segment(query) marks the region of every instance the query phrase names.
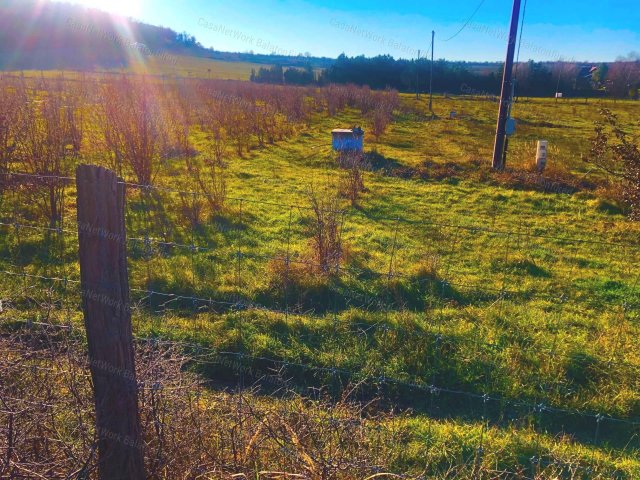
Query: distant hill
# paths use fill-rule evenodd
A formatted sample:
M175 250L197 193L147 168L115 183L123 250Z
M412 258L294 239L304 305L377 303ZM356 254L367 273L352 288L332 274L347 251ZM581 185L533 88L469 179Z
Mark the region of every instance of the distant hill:
M316 68L325 68L334 61L328 58L296 57L244 53L222 52L203 47L193 36L186 33L179 33L169 28L154 26L126 18L72 4L37 0L0 0L0 70L12 70L125 68L141 57L158 57L169 63L177 56L197 57L225 61L288 66L303 66L310 64Z
M425 91L431 72L431 63L427 60L395 59L389 55L348 57L344 54L335 59L306 56L291 56L218 51L204 46L192 35L79 6L50 0L0 0L0 70L83 70L124 69L152 74L250 80L271 83L311 84L350 83L378 88L392 87L404 92L415 92L417 88ZM554 96L557 90L567 96L614 96L620 98L640 98L640 56L634 53L615 62L598 64L566 62L521 62L518 74L518 94L529 96ZM494 95L500 93L502 64L489 62L452 62L441 59L434 64L433 88L437 92L482 95Z

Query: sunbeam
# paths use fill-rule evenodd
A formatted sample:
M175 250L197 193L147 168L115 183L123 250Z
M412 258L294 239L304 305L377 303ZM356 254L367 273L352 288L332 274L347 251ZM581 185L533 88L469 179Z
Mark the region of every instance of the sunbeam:
M91 8L95 8L119 15L126 16L131 16L135 17L140 15L142 11L142 6L143 0L76 0L72 3L76 3Z

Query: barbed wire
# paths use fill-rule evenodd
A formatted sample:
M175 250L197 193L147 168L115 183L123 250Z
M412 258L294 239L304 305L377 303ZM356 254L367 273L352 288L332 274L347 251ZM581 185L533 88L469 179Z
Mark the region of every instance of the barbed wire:
M427 220L414 220L398 216L390 217L375 215L376 216L367 215L366 220L381 222L393 222L398 221L408 225L425 226L466 230L475 233L482 233L514 237L527 237L545 240L551 240L569 244L578 243L636 249L640 249L640 243L628 243L603 240L571 237L565 237L554 235L532 233L531 231L525 232L521 230L501 230L475 225L458 224L449 222L439 222ZM120 184L137 189L148 191L154 191L200 197L211 197L211 195L203 192L173 189L154 185L145 185L121 181ZM287 209L294 208L300 210L311 210L311 207L297 204L267 201L243 197L227 196L228 200L236 202L250 203ZM16 177L24 179L59 180L75 183L75 177L40 174L18 173L13 172L9 173L0 172L0 176ZM346 210L319 209L323 212L328 213L348 214Z
M257 355L246 351L244 336L246 318L241 314L237 320L238 352L215 349L205 344L204 328L197 316L192 320L196 342L181 342L169 339L137 338L141 342L150 342L183 349L191 355L193 362L211 365L233 358L240 389L245 389L245 376L269 377L271 372L289 373L301 370L306 372L304 385L317 376L319 388L330 388L345 381L378 390L383 398L394 400L395 388L416 392L430 404L429 415L436 419L435 402L443 394L477 402L482 411L483 435L491 419L489 410L494 407L526 410L522 418L533 416L541 420L555 415L576 418L595 423L594 445L600 444L604 435L600 428L605 424L617 424L633 430L640 425L640 420L555 405L551 397L543 401L519 400L495 392L489 382L491 370L496 367L497 354L516 342L501 344L487 341L479 335L467 338L443 332L445 303L450 295L447 288L467 289L493 301L487 308L496 307L502 316L504 306L510 298L548 299L558 306L558 320L570 299L571 284L564 289L548 292L509 289L510 272L504 269L498 286L455 281L456 270L449 261L442 277L421 279L398 271L397 265L401 248L397 232L402 225L451 229L451 251L461 246L465 235L483 234L505 242L504 248L495 250L502 263L507 264L515 248L522 249L524 241L554 241L576 247L566 255L578 256L578 245L592 245L599 248L620 248L623 257L639 248L636 244L597 239L566 237L535 232L522 226L515 230L395 217L365 216L366 222L388 222L389 239L379 243L380 253L390 267L387 272L335 262L336 278L352 276L352 280L364 275L369 279L388 280L387 288L367 297L373 302L358 302L347 283L345 293L331 286L325 314L296 305L290 295L290 267L300 265L316 270L326 267L317 261L291 255L292 211L310 209L299 205L229 197L239 205L237 215L241 224L248 217L247 206L253 204L279 208L288 213L288 226L283 232L283 253L264 253L257 248L255 252L250 251L251 242L239 227L230 237L227 255L220 255L217 246L197 244L194 226L190 230L190 243L170 240L153 236L152 204L142 203L142 237L133 234L126 241L143 246L142 263L147 272L142 286L131 286L130 291L139 296L135 307L152 311L151 327L160 333L170 324L155 315L170 310L172 306L197 312L218 308L231 312L252 310L289 317L294 316L333 320L333 329L326 340L336 345L341 341L340 335L367 335L371 332L382 336L381 344L388 344L389 333L415 337L416 331L393 323L389 317L391 311L425 312L407 307L392 297L391 280L400 279L412 286L432 285L443 294L435 297L434 320L422 334L433 340L434 348L424 350L434 357L434 368L424 374L432 380L424 381L417 373L406 373L412 380L386 375L384 365L392 357L382 349L379 363L373 366L379 373L369 374L365 365L362 370L338 368L337 348L321 364ZM442 348L446 342L478 348L476 353L486 357L485 386L473 391L452 387L437 380L448 359ZM243 277L251 273L245 266L254 261L279 263L285 266L283 309L250 300L241 288ZM182 293L153 288L154 246L184 250L190 259L191 285ZM206 254L209 259L227 263L235 278L235 293L225 298L202 298L198 295L200 278L196 273L195 254ZM606 301L599 296L581 293L576 302L597 301L600 306L616 306L621 316L612 357L605 361L606 352L595 355L594 359L611 369L639 369L640 365L620 359L617 351L624 336L625 318L638 301L634 297L640 273L624 297ZM383 318L360 329L357 325L338 329L339 303L343 299L348 306L374 310ZM60 276L28 272L22 262L22 273L3 268L0 273L29 280L59 283L65 290L63 296L72 298L67 286L80 285L80 281L70 277L66 262L62 261ZM65 252L65 236L81 233L87 226L74 230L65 228L63 219L56 228L2 220L0 227L59 234L60 255ZM556 347L539 347L534 342L517 345L524 352L535 353L538 359L545 355L571 360L572 356ZM121 182L130 188L203 197L202 192L190 192ZM328 208L325 212L341 216L340 236L344 230L345 219L359 214ZM33 176L37 181L74 180L69 177ZM543 385L538 372L531 374L540 389L549 388L548 382ZM153 391L163 385L143 383L139 388ZM584 424L571 431L563 426L563 431L575 434L584 433ZM257 371L245 370L244 363L261 365ZM318 339L319 333L306 333L308 343ZM46 327L48 323L27 321L32 326ZM66 303L64 313L69 319L73 311ZM281 387L296 388L288 379ZM571 278L577 262L572 262L571 272L565 278ZM29 181L28 173L14 177ZM635 435L632 430L628 439L631 444ZM482 452L483 436L477 451ZM299 332L295 337L301 339L306 336ZM71 331L73 326L65 325L65 331ZM634 276L631 265L627 276Z
M225 307L230 311L240 312L250 310L273 314L288 315L299 317L308 317L319 320L325 318L325 315L316 313L312 308L301 311L289 309L285 310L264 305L254 301L245 300L240 296L227 300L211 297L207 298L173 292L160 291L150 288L141 288L131 287L129 291L142 295L137 301L144 302L154 296L167 298L167 300L155 306L159 309L156 313L172 309L168 306L173 303L186 302L195 313L202 312L207 308ZM387 322L368 323L366 328L348 331L352 334L366 334L370 331L389 331L413 336L416 332L394 324ZM432 332L422 332L432 334L444 341L470 345L480 346L488 350L495 350L506 347L497 343L480 340L466 340L458 336ZM80 285L80 280L68 278L59 278L4 270L0 273L16 277L24 277L42 281L47 281ZM518 345L521 349L572 361L572 356L553 348L542 348L536 345ZM636 369L640 370L640 365L623 360L599 359L606 365ZM381 302L371 302L378 309L391 307ZM442 282L447 285L457 285L454 283ZM358 308L366 308L366 305L358 305ZM498 297L501 301L507 297Z
M319 366L291 360L285 360L230 351L218 350L206 346L201 343L171 340L154 337L138 337L135 342L154 346L169 347L179 347L188 352L188 358L193 362L201 364L219 364L211 357L218 358L230 357L271 364L276 367L285 368L300 368L309 372L326 374L332 376L344 376L350 379L350 384L359 384L395 386L418 390L433 395L444 393L502 405L529 409L533 411L537 411L575 416L595 420L599 422L606 421L636 427L640 426L640 418L634 419L622 418L595 412L587 412L575 409L570 409L512 399L480 392L470 392L439 385L408 382L382 375L372 375L347 369L328 366ZM23 320L23 323L41 327L60 328L69 326ZM446 337L438 335L436 343L441 344ZM433 351L439 353L439 346Z
M365 275L381 279L400 279L407 280L416 285L431 283L435 283L445 286L458 287L481 292L490 292L500 295L502 299L524 295L533 298L561 301L566 302L569 298L566 291L554 294L554 293L522 291L488 286L457 281L445 278L434 279L417 279L408 274L397 272L392 269L388 272L375 271L369 268L359 268L349 265L340 265L339 271L356 277ZM167 241L148 236L144 238L126 237L128 242L142 244L146 246L156 245L168 248L175 248L197 253L208 253L211 260L228 260L230 256L255 260L276 261L296 265L311 267L317 269L324 267L321 263L278 254L260 254L241 251L231 255L224 256L214 255L219 249L211 247ZM56 227L50 227L14 222L0 222L0 226L46 232L62 233L77 235L80 231ZM590 299L596 299L602 304L620 305L620 302L605 302L602 298L594 296ZM183 298L206 302L208 300L195 296ZM628 300L623 303L630 306L634 305L634 301ZM637 279L635 285L629 290L633 291L637 286ZM511 232L506 236L516 234L516 232Z
M151 351L173 349L186 352L184 359L195 365L217 365L221 363L228 369L237 374L254 374L258 382L270 382L284 393L290 392L297 396L304 394L303 390L291 386L291 381L287 376L287 369L296 368L309 369L331 377L355 374L349 370L317 367L300 362L285 362L275 359L205 348L191 343L143 337L135 339L140 347L150 347ZM488 404L492 402L499 404L502 412L509 406L526 409L520 417L542 416L548 414L578 415L595 422L596 433L591 443L596 447L605 437L598 433L606 422L610 422L634 428L638 427L639 423L604 415L555 408L544 405L515 401L494 396L467 392L450 388L396 381L390 378L371 376L363 377L356 374L349 379L362 387L363 382L405 387L422 392L432 398L438 398L442 395L461 396L482 402L485 412L482 416L482 422L496 427L507 426L516 418L501 415L493 421L486 413ZM516 478L537 478L534 467L553 466L565 468L569 466L586 473L588 479L596 466L594 459L587 463L578 465L554 458L553 451L546 452L538 442L530 461L532 469L531 477L525 476L521 471ZM15 403L11 409L2 409L1 414L17 415L21 404L31 407L55 409L74 404L75 400L71 398L62 402L52 399L48 401L20 398L3 395L2 399ZM139 389L153 393L185 391L191 393L195 387L197 399L197 384L174 385L172 381L167 384L161 377L139 382ZM354 419L323 415L315 420L331 426L355 427ZM370 433L392 432L396 429L393 424L365 422L365 426ZM256 370L248 370L245 365L246 360L254 362L270 363L274 368L262 367ZM60 351L68 350L64 337L53 337L48 340L50 347L60 343ZM66 373L57 366L41 368L42 372L60 375ZM477 463L479 459L475 456L485 453L481 445L469 458L469 464ZM53 361L52 357L43 350L42 357L33 360ZM74 363L73 364L82 369L88 368L84 362ZM225 361L225 356L239 360L231 364ZM201 385L215 387L215 383L205 380ZM549 432L536 429L536 438ZM92 408L87 407L82 410L90 415ZM443 421L442 416L428 422ZM18 368L30 368L21 364ZM83 377L88 380L88 375L84 372ZM417 478L410 476L401 476L405 478ZM626 449L620 453L627 454ZM71 373L79 373L74 369ZM345 466L351 462L345 461Z

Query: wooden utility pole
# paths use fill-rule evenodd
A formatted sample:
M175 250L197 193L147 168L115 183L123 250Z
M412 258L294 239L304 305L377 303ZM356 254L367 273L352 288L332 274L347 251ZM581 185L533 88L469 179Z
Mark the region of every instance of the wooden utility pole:
M502 86L499 113L496 132L492 165L494 169L500 170L504 169L506 162L506 158L504 155L506 135L506 127L513 88L512 78L514 59L521 5L521 0L514 0L508 44Z
M433 80L434 58L434 47L435 35L435 31L432 31L431 57L430 81L430 94L429 109L432 113L433 112L432 108L433 104Z
M416 63L416 100L419 100L419 63L421 50L418 50L418 55Z
M96 416L96 431L98 439L98 471L101 480L142 480L146 478L144 469L141 430L138 406L138 396L129 297L124 211L125 199L125 188L114 172L101 167L82 165L76 171L77 193L77 206L82 302L89 354L89 363L93 381Z

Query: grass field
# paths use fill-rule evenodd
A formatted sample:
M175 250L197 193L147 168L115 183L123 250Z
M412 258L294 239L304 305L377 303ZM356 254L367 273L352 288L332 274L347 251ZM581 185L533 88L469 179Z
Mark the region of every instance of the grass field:
M131 65L130 70L136 73L147 73L155 75L167 75L179 77L207 78L229 80L249 80L252 68L256 70L265 65L242 62L228 62L197 57L190 57L180 56L175 58L175 62L159 58L150 57L148 62L143 65Z
M529 468L530 457L549 457L591 466L595 478L639 478L640 470L637 426L620 432L610 425L594 435L596 420L571 419L553 409L609 416L635 423L640 417L640 313L640 224L629 221L615 202L602 194L602 176L583 162L600 108L611 108L631 135L640 136L640 102L522 99L513 107L519 130L510 142L509 171L498 175L489 171L497 104L485 99L436 97L434 119L427 114L426 101L403 95L403 109L377 145L370 134L365 137L371 169L365 175L366 190L356 206L347 208L340 227L346 255L340 274L328 277L310 273L308 187L331 195L342 172L331 149L330 129L360 124L369 131L368 120L349 108L333 118L318 112L288 140L228 159L228 202L224 213L195 228L185 222L179 190L198 194L179 157L163 165L152 202L136 188L129 188L127 213L131 285L136 303L134 322L138 335L184 340L218 351L247 354L255 371L269 371L275 362L287 362L293 382L306 388L328 381L294 365L353 373L352 379L338 375L340 383L380 377L402 382L382 393L406 413L394 420L406 440L389 454L395 469L416 474L431 462L434 478L458 459L473 457L480 442L487 454L480 460L499 469ZM64 282L67 302L48 312L34 312L33 305L46 302L50 282L37 280L37 276L79 280L73 234L62 242L5 225L0 247L3 270L18 268L34 276L26 297L20 279L4 278L1 297L23 299L0 315L6 323L36 315L36 320L81 322L76 284ZM222 65L196 60L181 64L178 71L217 78L247 78L250 64ZM546 184L532 171L537 139L549 140L550 156ZM435 400L401 385L436 386L472 395L463 399L444 393ZM547 406L543 416L522 407L518 421L511 421L503 402ZM9 225L21 200L18 194L5 198L2 216ZM196 150L202 150L207 138L195 129L191 137ZM73 193L66 198L69 222L73 222ZM63 252L62 261L50 262L52 252ZM225 376L225 372L215 368L209 375ZM567 429L572 435L556 436Z
M258 70L266 65L243 62L228 62L199 57L177 56L158 57L150 56L145 58L145 62L133 62L125 69L111 69L107 70L100 68L93 70L99 72L119 73L120 72L180 78L186 77L205 79L236 80L249 80L252 69ZM31 70L16 72L5 72L9 74L23 74L27 77L35 77L56 78L61 74L61 70L47 70L41 71ZM68 79L74 76L80 77L83 73L72 71L64 72Z

